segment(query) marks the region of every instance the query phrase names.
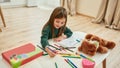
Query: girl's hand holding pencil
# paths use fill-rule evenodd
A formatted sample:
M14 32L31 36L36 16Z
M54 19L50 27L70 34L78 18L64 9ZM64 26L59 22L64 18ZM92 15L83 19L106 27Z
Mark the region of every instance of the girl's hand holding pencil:
M45 49L49 55L50 57L54 57L56 54L56 52L48 47L45 48Z
M54 38L55 43L56 42L61 42L59 41L63 40L67 38L67 36L63 34L62 35L56 38Z

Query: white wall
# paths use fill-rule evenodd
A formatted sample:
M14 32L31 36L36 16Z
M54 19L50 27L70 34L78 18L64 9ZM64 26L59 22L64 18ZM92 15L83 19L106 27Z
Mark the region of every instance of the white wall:
M26 5L27 1L25 0L11 0L11 4L14 5Z
M36 6L44 8L53 8L60 5L60 0L10 0L10 2L2 3L0 3L1 5L9 7L13 7L24 6Z
M77 0L77 12L81 14L88 15L89 16L96 17L100 6L102 1L103 0Z
M0 3L0 5L1 5L5 7L11 7L22 6L26 6L27 2L27 0L10 0L10 2Z
M39 0L39 2L38 7L43 8L49 9L50 8L55 8L56 6L60 6L60 0Z

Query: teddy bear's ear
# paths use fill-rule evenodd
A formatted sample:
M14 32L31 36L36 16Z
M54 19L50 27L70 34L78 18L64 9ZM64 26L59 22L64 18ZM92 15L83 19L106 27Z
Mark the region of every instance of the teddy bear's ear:
M85 37L85 39L92 39L90 38L94 35L90 34L87 34Z

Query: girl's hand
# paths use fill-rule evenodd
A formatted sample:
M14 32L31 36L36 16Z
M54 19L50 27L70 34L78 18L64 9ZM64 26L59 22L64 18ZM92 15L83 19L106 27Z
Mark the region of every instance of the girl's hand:
M45 48L45 49L50 57L54 57L55 55L55 53L54 53L46 47Z
M54 38L55 43L56 42L61 42L59 41L63 40L67 38L67 36L63 34L62 35L56 38Z

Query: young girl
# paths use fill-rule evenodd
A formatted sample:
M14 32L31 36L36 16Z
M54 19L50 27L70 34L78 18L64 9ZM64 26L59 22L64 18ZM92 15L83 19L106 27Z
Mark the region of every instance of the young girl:
M42 30L41 43L43 48L45 48L45 49L52 58L55 54L50 50L49 50L48 46L50 45L48 41L48 39L52 39L56 42L58 42L71 36L72 35L72 31L68 28L66 27L67 17L67 12L65 8L61 7L56 7L58 8L55 8L50 17L48 21L44 26Z

